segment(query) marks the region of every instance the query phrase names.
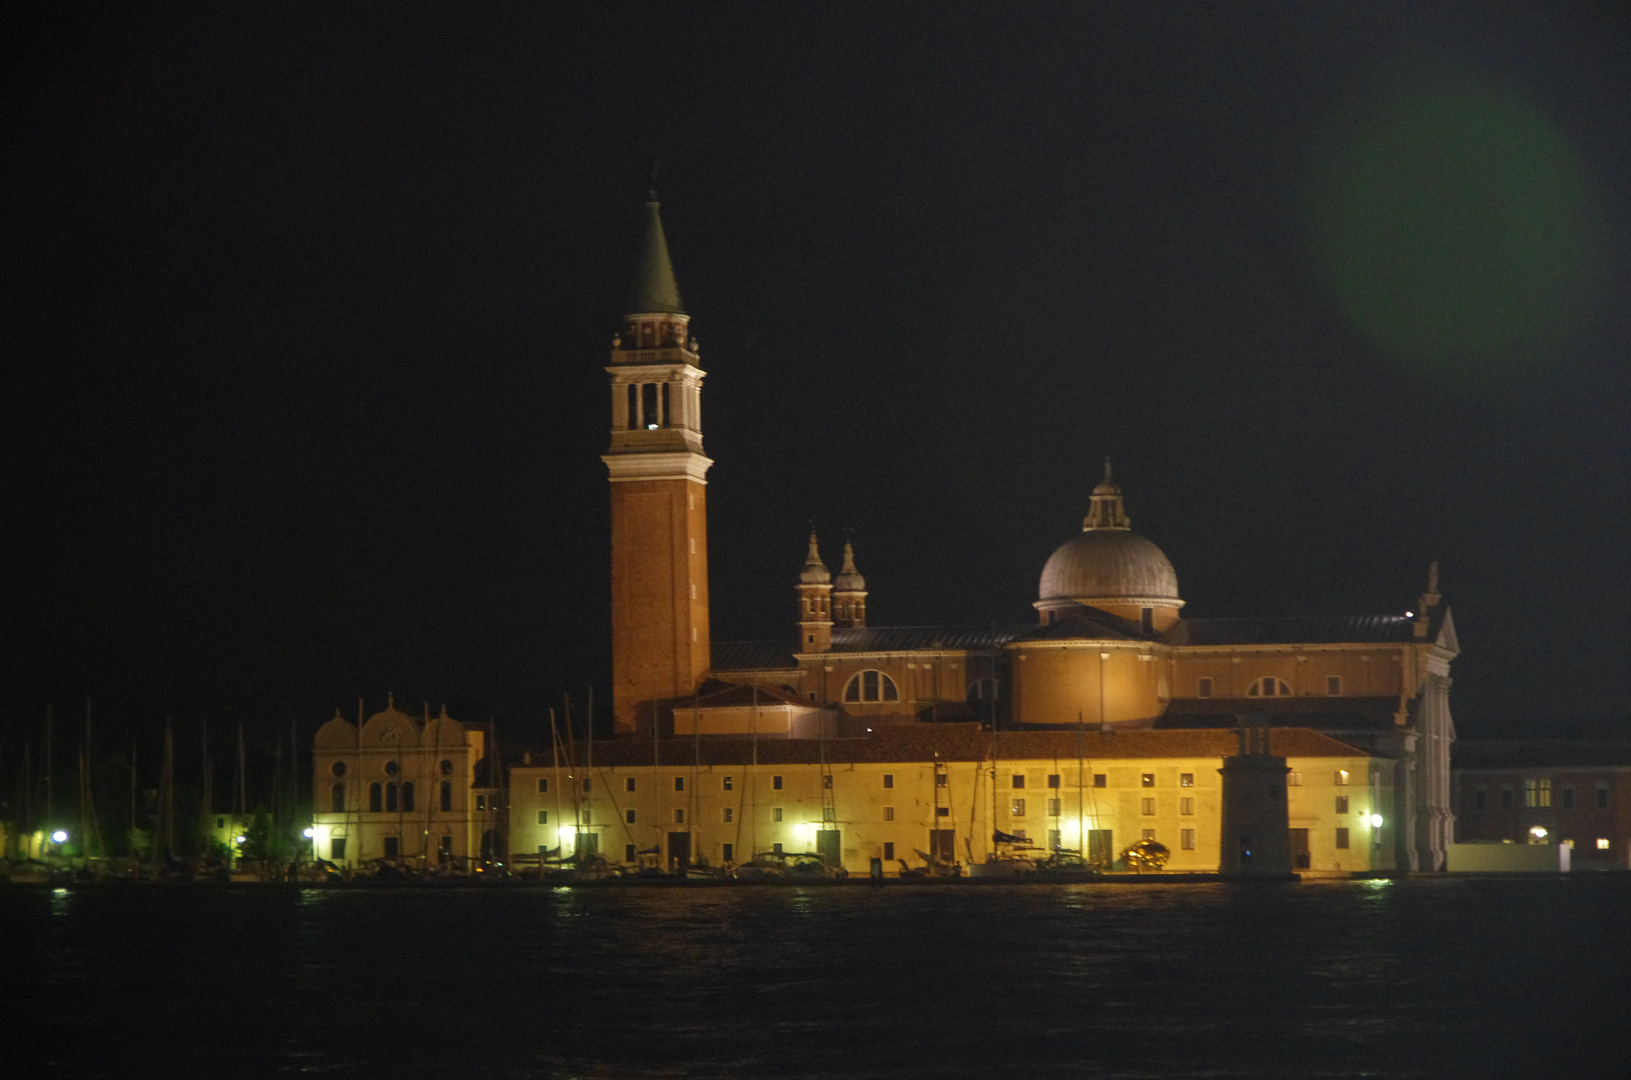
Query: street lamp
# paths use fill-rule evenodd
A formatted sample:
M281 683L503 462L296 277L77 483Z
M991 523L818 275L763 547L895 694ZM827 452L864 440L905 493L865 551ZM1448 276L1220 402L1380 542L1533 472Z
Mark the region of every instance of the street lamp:
M51 834L51 838L53 842L60 845L66 842L69 838L69 834L64 830L58 829Z

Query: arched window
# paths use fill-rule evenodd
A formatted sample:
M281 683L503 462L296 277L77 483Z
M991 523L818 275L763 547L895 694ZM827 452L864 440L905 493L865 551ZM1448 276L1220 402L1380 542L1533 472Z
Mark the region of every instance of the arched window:
M896 683L886 674L877 670L867 670L857 674L851 678L845 688L843 700L847 702L863 703L888 702L898 701L899 697Z
M382 808L382 785L377 781L371 783L369 789L369 810L372 812L379 812Z
M1282 697L1291 696L1291 691L1287 683L1282 680L1272 677L1264 677L1251 683L1247 692L1247 697Z
M414 800L414 783L411 781L405 781L402 786L402 809L407 812L411 812L415 809Z
M397 812L398 808L398 788L396 782L388 782L385 787L385 812Z
M440 784L440 809L443 811L452 811L452 785L450 781L443 780Z
M344 813L346 809L345 786L342 782L337 782L332 785L331 792L331 813Z

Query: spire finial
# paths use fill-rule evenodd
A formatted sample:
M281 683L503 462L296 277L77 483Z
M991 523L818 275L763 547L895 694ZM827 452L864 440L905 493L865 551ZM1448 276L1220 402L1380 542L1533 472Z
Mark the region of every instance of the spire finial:
M832 576L820 557L817 536L812 526L806 561L800 573L800 584L829 584Z
M1107 483L1114 483L1110 458L1107 454L1104 460L1104 473L1103 480Z

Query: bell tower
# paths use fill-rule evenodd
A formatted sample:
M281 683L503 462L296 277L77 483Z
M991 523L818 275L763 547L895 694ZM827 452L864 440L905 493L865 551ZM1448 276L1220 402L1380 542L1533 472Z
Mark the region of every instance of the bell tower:
M672 269L655 189L648 193L635 278L620 330L613 338L610 357L611 423L610 446L602 458L610 475L613 707L616 734L631 734L655 723L657 701L691 694L711 668L706 519L706 473L712 462L703 454L699 395L705 374Z

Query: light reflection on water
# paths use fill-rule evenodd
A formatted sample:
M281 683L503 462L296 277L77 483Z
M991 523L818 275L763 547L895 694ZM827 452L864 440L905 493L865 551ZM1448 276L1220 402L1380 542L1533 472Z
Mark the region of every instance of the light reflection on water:
M1631 875L1236 886L1217 884L869 888L320 890L132 888L0 893L6 923L39 943L38 1016L57 1076L152 1073L673 1077L990 1076L1039 1071L1051 1076L1343 1076L1550 1075L1628 1075L1627 1060L1614 1034L1625 996L1617 965L1631 952Z

